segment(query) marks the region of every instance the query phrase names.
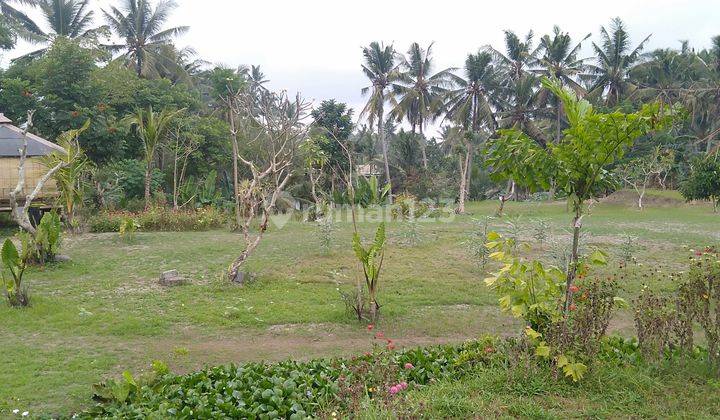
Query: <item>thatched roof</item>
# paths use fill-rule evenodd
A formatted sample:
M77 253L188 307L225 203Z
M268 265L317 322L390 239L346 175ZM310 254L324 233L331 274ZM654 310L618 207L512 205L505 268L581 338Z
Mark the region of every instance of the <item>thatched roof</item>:
M11 124L13 122L0 112L0 157L19 157L21 148L23 144L23 130ZM64 149L56 144L41 138L31 133L28 133L28 143L27 156L43 156L51 154L54 151L64 152Z

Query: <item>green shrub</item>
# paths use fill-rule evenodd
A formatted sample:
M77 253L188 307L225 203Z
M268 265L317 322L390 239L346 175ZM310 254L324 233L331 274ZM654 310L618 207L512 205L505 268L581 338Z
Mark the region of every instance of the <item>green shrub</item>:
M140 226L142 231L200 231L224 227L228 221L227 215L221 211L211 207L189 211L174 211L167 208L157 207L144 212L135 213L125 212L102 212L88 220L90 232L118 232L123 224L128 218L132 219Z

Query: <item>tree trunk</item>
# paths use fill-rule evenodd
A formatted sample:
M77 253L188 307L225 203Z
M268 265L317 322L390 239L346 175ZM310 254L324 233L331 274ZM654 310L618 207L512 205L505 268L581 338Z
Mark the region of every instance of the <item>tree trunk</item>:
M239 146L237 136L237 130L233 109L228 110L231 129L231 135L233 155L232 164L233 162L233 174L234 206L235 217L238 230L242 223L239 188L239 166L238 162L239 150Z
M577 271L577 267L579 259L579 245L580 233L582 225L582 220L581 207L575 208L575 216L573 220L573 240L570 263L567 269L566 290L566 294L564 306L564 313L568 312L572 303L572 293L570 289L575 279Z
M175 154L173 168L173 210L178 211L178 159L177 144L176 142Z
M145 211L149 210L151 202L151 178L152 174L151 169L151 164L149 160L146 164L145 183L145 189L144 193L145 203Z
M470 155L470 151L468 149L464 158L459 159L460 171L460 176L459 195L457 213L460 214L465 214L465 206L467 187L466 183L467 181L467 174L469 166Z
M381 144L384 162L384 166L385 172L386 182L390 187L389 201L392 205L392 188L389 165L388 154L388 146L387 142L385 138L384 128L383 111L382 106L378 112L378 134Z
M421 149L423 164L424 169L427 170L428 168L428 161L426 151L426 145L424 137L423 129L423 125L421 123L419 128L420 132L420 135L419 142Z

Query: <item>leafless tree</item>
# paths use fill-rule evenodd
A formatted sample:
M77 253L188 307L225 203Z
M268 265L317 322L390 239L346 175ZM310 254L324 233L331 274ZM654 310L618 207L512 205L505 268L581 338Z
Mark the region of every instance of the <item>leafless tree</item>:
M19 151L18 181L14 190L10 192L10 202L13 218L20 227L31 234L36 234L36 229L31 222L29 216L29 209L37 196L41 192L45 185L58 171L67 166L66 162L62 161L53 166L38 182L34 189L26 196L22 207L18 203L18 196L24 191L26 182L26 173L25 166L27 158L28 138L28 134L33 124L33 120L34 110L29 110L27 116L27 122L23 132L23 144Z
M242 284L244 278L240 271L241 267L260 243L268 227L270 217L273 213L278 199L283 192L293 174L292 164L299 146L307 137L308 127L304 122L311 105L298 95L294 99L290 99L286 92L276 93L267 92L259 96L237 95L233 105L243 109L235 109L232 114L245 116L248 120L247 125L256 134L250 143L260 142L253 157L237 154L238 160L249 168L252 178L244 181L238 185L238 198L242 206L239 227L243 236L245 248L229 267L228 276L230 280ZM256 232L250 226L259 217L259 225Z

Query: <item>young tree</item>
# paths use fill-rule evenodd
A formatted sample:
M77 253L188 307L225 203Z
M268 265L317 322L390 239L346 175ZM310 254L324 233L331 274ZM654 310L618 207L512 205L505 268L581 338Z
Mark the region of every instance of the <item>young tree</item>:
M245 96L243 101L238 105L254 111L245 113L251 118L251 122L257 129L257 135L253 141L262 142L262 146L255 156L238 156L240 160L251 170L252 178L243 182L240 191L240 198L244 206L243 220L240 226L245 244L245 248L231 264L228 271L229 280L242 284L244 279L240 271L241 267L260 243L268 227L270 217L274 210L278 199L284 191L293 174L292 164L299 145L306 139L308 127L303 122L311 105L297 95L294 100L289 99L285 91L278 94L268 92L260 96L257 102L252 98ZM253 233L250 226L259 215L259 226L257 232Z
M83 178L92 171L93 165L79 145L79 136L90 127L90 119L78 130L72 130L62 133L58 139L58 143L65 151L64 153L54 152L44 158L42 162L49 170L60 164L63 166L52 175L60 193L59 199L63 203L65 218L68 226L73 227L76 207L81 205L83 200Z
M152 170L155 159L157 149L161 146L166 139L170 125L173 120L182 110L178 111L172 111L165 109L158 113L154 112L151 106L146 110L138 109L135 114L128 117L127 120L135 129L138 136L141 140L143 144L144 157L146 169L145 176L145 189L144 193L145 203L145 210L149 210L151 203L151 190Z
M596 111L590 103L581 99L573 92L563 88L556 82L543 78L543 86L559 97L563 104L569 125L560 142L547 144L543 147L519 130L503 130L499 138L492 141L487 162L496 174L532 189L549 188L551 180L555 180L556 188L567 196L574 216L572 222L573 236L571 260L567 273L564 309L567 313L572 301L571 287L577 274L579 258L578 254L580 235L586 203L611 188L615 182L611 169L612 164L623 157L635 140L653 129L661 128L669 122L669 116L662 115L657 104L645 105L639 112L628 114L619 112L603 113Z

